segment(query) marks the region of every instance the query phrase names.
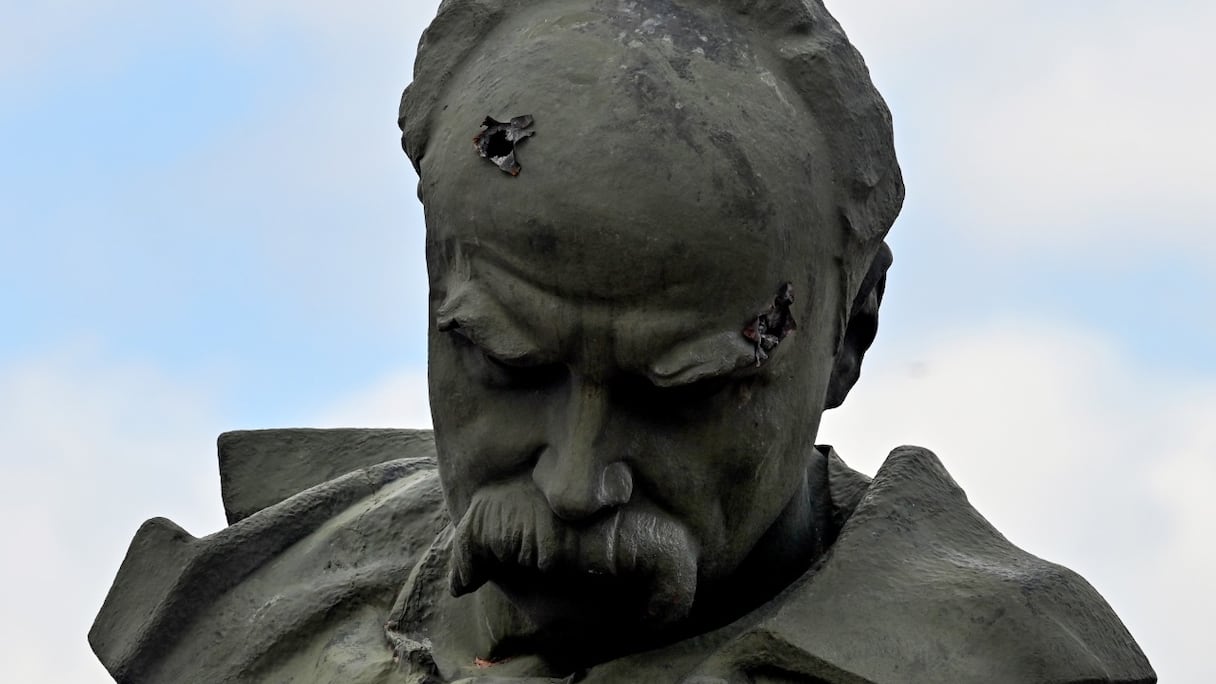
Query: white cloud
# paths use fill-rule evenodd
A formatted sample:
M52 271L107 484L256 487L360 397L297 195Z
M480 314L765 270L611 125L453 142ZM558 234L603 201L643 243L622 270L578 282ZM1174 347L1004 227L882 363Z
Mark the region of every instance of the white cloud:
M1208 31L1216 21L1216 5L1198 2L1058 4L1042 0L1026 3L958 2L894 3L867 0L833 8L868 58L886 94L899 93L895 117L909 177L915 181L912 201L937 205L969 238L997 247L1093 247L1134 254L1146 247L1173 246L1216 254L1216 238L1207 227L1216 208L1209 165L1216 156L1216 94L1205 84L1216 63L1216 47Z
M152 368L106 360L85 347L49 353L0 366L0 459L5 477L0 478L0 517L6 521L5 561L0 567L5 617L0 627L6 681L35 683L111 681L89 650L85 637L136 528L146 519L158 515L171 516L195 535L213 531L223 525L214 448L217 425L204 383L177 384Z
M1216 575L1216 555L1210 542L1216 535L1208 494L1216 480L1216 424L1216 379L1161 377L1119 355L1105 339L1023 319L976 330L946 330L897 350L882 349L843 408L826 415L819 440L832 443L853 466L873 472L892 447L907 443L925 446L937 453L980 511L1011 540L1031 552L1078 570L1108 599L1145 650L1164 681L1212 681L1216 670L1205 653L1209 617L1216 608L1207 580Z
M218 416L215 387L202 378L175 379L145 365L108 359L86 344L0 365L0 517L8 522L4 540L6 562L0 565L0 598L5 618L0 624L5 680L32 684L112 682L89 649L85 636L138 526L149 517L167 516L198 537L224 527L214 440L221 431L233 427ZM430 426L425 373L407 369L347 398L336 400L318 419L315 426Z
M318 427L393 427L430 429L431 423L427 387L426 369L406 368L392 374L371 386L355 392L338 400L321 410L312 425Z

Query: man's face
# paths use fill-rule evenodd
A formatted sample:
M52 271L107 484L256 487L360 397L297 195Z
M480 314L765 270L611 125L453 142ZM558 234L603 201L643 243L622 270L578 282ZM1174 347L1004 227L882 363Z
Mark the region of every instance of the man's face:
M444 488L454 521L467 520L470 549L455 584L464 591L490 579L543 614L563 611L548 602L571 603L556 587L569 585L569 595L598 592L618 575L676 575L680 578L619 577L637 596L631 608L640 620L681 618L697 588L729 578L799 488L822 408L842 300L833 260L817 254L800 264L778 245L743 231L720 195L692 203L661 183L641 182L610 198L603 187L583 203L573 189L549 195L541 183L517 188L549 203L542 218L509 197L481 202L471 211L460 187L437 188L431 199L434 212L460 224L437 226L428 251L431 271L430 392ZM744 330L769 307L785 282L794 286L793 318L799 327L760 363ZM631 554L678 554L682 561L649 557L622 569L619 548L632 543L644 546ZM511 180L487 164L488 182L515 193ZM659 591L684 597L664 606L642 593ZM624 539L657 526L656 538ZM469 512L484 497L480 518ZM535 154L525 157L536 167L544 162ZM595 580L594 590L575 578Z
M845 303L837 227L822 223L824 186L823 161L787 143L784 132L808 121L774 85L747 75L736 92L741 104L691 106L644 54L635 64L607 62L593 49L578 49L539 76L528 55L468 75L452 89L463 96L445 109L422 167L430 290L430 396L445 500L457 526L452 587L461 594L492 580L537 623L577 625L581 617L641 625L672 624L687 615L698 595L730 579L802 486L830 376ZM470 141L487 112L499 119L533 114L537 136L519 147L520 175L513 179L477 157ZM758 364L755 346L743 333L789 283L794 291L792 314L798 329Z

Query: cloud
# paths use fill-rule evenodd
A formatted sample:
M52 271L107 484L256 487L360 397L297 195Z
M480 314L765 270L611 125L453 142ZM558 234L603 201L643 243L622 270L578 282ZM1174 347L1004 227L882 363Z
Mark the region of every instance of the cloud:
M351 393L319 411L316 420L309 424L318 427L392 427L429 429L431 425L427 385L426 369L406 368L389 375L368 387Z
M207 533L223 526L214 448L218 424L205 382L178 383L151 367L109 359L85 344L0 365L0 455L4 476L0 481L0 515L6 522L6 561L0 569L0 584L4 589L5 620L0 624L6 680L17 682L110 682L84 639L136 528L154 515L169 515L195 534Z
M90 344L81 345L15 360L0 366L0 461L5 477L0 479L0 517L9 522L5 537L6 561L0 569L5 619L0 627L5 677L13 682L112 682L90 651L85 636L138 526L156 515L170 518L198 537L224 527L214 440L221 431L234 427L219 411L217 383L202 377L175 378L145 364L112 359ZM334 403L317 418L315 426L394 426L429 427L425 372L406 369Z
M1216 239L1207 227L1216 208L1216 196L1208 191L1211 159L1216 158L1216 93L1200 84L1216 63L1216 48L1207 29L1216 22L1216 7L1210 3L1164 2L1150 6L1132 2L1082 3L1066 6L1041 0L1027 3L957 3L944 0L899 4L870 0L834 8L867 57L884 92L894 100L898 143L903 150L907 175L922 189L911 200L931 205L967 238L989 247L1097 249L1135 255L1146 249L1196 249L1216 255Z
M892 447L907 443L926 446L938 454L977 508L1015 543L1033 553L1077 570L1107 598L1148 654L1163 681L1209 681L1216 677L1216 669L1204 652L1208 619L1216 605L1206 579L1216 575L1216 553L1209 542L1216 534L1207 494L1216 478L1215 378L1164 377L1123 357L1104 338L1031 320L1009 320L979 329L946 329L894 351L880 349L846 406L825 416L819 441L833 443L849 463L872 473Z
M203 378L173 378L147 365L110 359L93 346L82 344L0 365L0 460L6 477L0 479L0 517L9 522L5 543L9 555L0 572L6 618L0 626L0 642L4 642L4 670L8 680L24 682L111 682L84 640L137 527L149 517L167 516L198 537L224 527L214 442L220 431L231 428L216 406L217 388ZM317 417L316 426L391 426L430 427L425 372L406 369L346 398L337 399Z

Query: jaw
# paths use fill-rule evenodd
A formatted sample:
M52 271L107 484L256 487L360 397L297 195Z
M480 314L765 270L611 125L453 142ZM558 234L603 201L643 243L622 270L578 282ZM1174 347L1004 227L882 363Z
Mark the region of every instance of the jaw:
M828 512L824 457L815 449L798 479L798 485L775 520L760 537L743 560L726 578L703 583L692 618L704 631L732 622L767 602L804 574L825 551L828 540L821 537L820 530L826 529Z
M662 626L648 623L644 618L647 599L644 583L614 576L517 571L503 574L493 582L531 624L529 639L537 649L546 652L563 652L581 643L595 643L604 644L619 641L622 634L651 635L662 631Z
M687 620L666 621L651 614L656 590L646 578L553 571L545 573L516 569L498 573L492 582L477 592L489 626L492 615L511 615L515 620L489 628L497 637L489 655L495 661L525 655L540 656L557 673L575 671L629 654L662 646L702 630L689 628Z

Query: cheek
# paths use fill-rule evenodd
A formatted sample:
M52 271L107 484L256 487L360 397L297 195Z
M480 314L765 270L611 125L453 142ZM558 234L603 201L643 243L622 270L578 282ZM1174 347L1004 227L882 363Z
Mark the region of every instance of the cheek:
M548 399L540 392L511 392L486 388L468 374L456 351L448 345L431 343L429 376L430 396L441 478L452 514L457 517L464 512L473 493L485 484L514 476L527 471L542 443L540 426Z
M717 572L713 567L732 568L782 511L805 475L806 456L813 444L818 415L804 393L791 391L806 378L775 378L766 383L748 383L733 389L730 398L702 419L664 436L646 479L660 489L665 507L693 529L704 550L709 573Z
M650 427L642 421L632 429L648 436L634 465L653 490L653 495L663 506L711 536L721 536L742 507L736 504L741 499L753 499L752 489L773 479L772 471L779 470L782 455L792 451L790 417L795 409L775 394L779 388L773 384L753 381L728 389L714 403L682 423Z

